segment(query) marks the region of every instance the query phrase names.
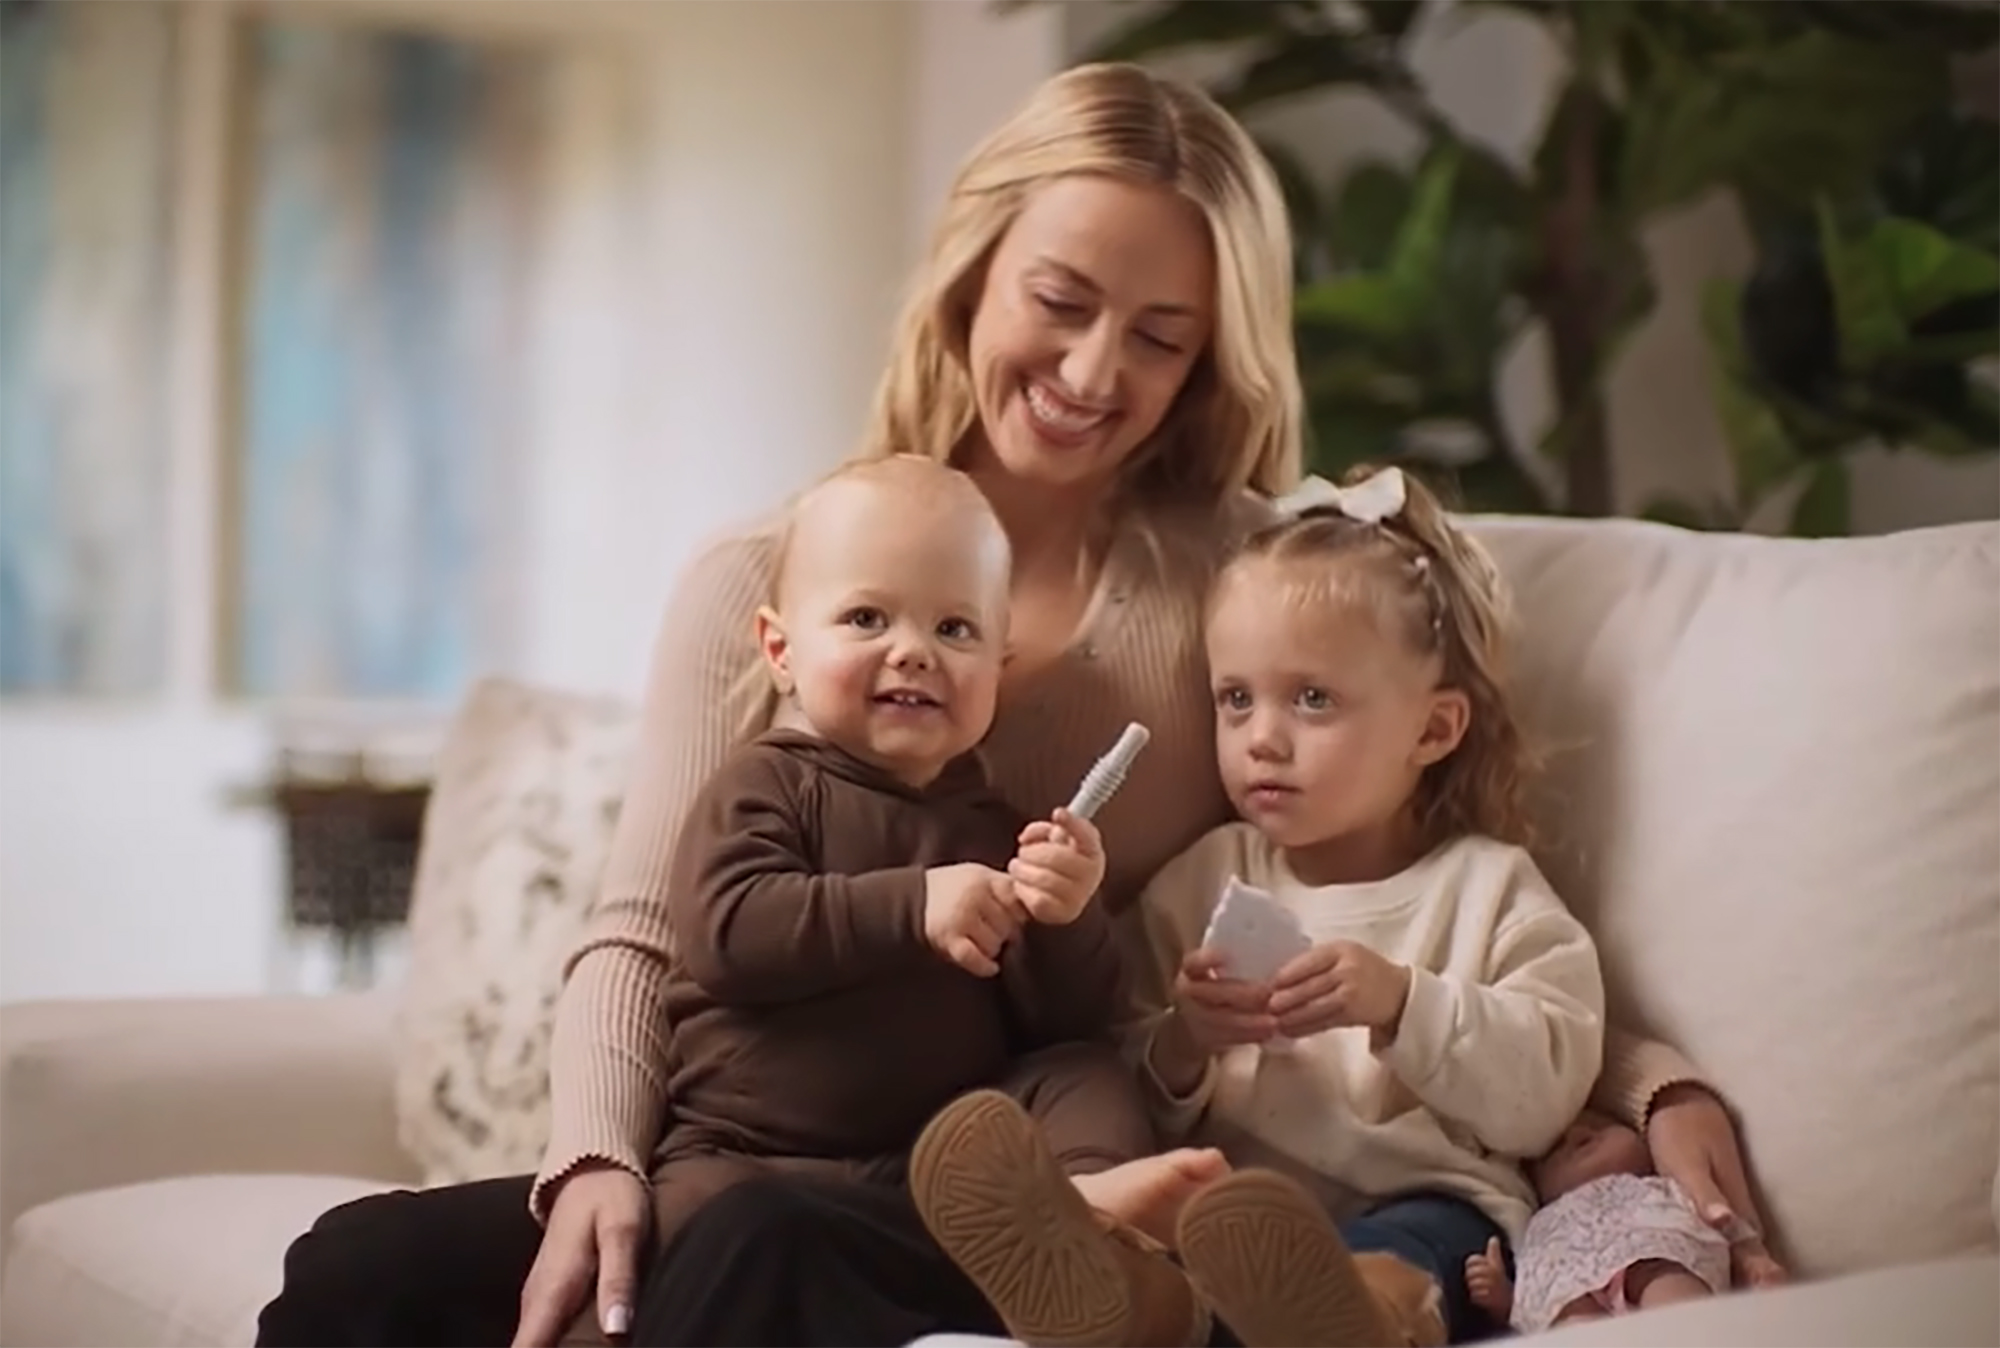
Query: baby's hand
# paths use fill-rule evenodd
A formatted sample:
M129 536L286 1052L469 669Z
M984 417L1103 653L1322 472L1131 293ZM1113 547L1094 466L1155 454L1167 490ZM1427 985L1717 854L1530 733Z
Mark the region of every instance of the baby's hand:
M1007 941L1017 932L1020 922L1020 906L1011 893L1008 877L979 863L965 863L928 869L925 873L924 935L938 953L978 977L992 977L999 972L998 959Z
M1504 1325L1512 1314L1512 1287L1506 1271L1504 1258L1499 1239L1489 1239L1485 1252L1468 1256L1465 1267L1465 1279L1469 1296L1473 1303Z
M1019 850L1008 868L1015 896L1030 918L1050 925L1068 925L1080 916L1102 882L1106 867L1100 833L1090 821L1058 808L1050 820L1032 822L1019 834Z

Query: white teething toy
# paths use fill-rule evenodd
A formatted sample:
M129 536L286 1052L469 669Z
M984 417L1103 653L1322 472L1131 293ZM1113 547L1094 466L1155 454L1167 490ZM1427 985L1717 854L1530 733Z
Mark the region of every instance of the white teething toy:
M1113 747L1095 763L1086 775L1068 806L1069 812L1083 819L1091 819L1123 783L1131 765L1150 738L1150 732L1141 724L1134 722L1128 724Z

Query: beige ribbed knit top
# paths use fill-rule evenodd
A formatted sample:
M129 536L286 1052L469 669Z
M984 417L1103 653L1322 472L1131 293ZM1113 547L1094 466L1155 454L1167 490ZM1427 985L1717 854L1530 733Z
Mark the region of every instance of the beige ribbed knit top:
M644 1178L666 1120L668 1027L663 1008L670 939L664 890L673 845L689 802L732 746L764 726L745 722L741 689L757 658L752 615L769 598L779 524L768 521L708 546L686 570L672 595L655 648L636 756L599 902L572 962L557 1013L551 1055L552 1133L530 1202L545 1217L548 1186L586 1160L607 1161ZM1111 540L1092 602L1073 641L1056 660L1008 685L983 751L994 783L1023 811L1038 816L1067 801L1082 777L1131 720L1146 724L1152 736L1121 789L1097 816L1107 851L1106 901L1121 910L1161 865L1232 815L1217 770L1201 622L1208 579L1235 539L1266 514L1260 503L1133 524ZM1696 1075L1672 1048L1613 1033L1598 1094L1600 1106L1637 1124L1660 1089Z

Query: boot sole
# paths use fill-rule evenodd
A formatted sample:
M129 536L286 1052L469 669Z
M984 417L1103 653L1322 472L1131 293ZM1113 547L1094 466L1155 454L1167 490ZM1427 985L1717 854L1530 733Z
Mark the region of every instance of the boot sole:
M912 1151L910 1190L924 1223L949 1257L978 1287L1015 1337L1038 1348L1113 1348L1122 1343L1135 1310L1128 1279L1094 1214L1065 1174L1031 1118L1008 1096L984 1089L955 1099L929 1123Z
M1393 1339L1349 1248L1319 1204L1291 1181L1271 1172L1243 1171L1224 1177L1195 1196L1183 1211L1178 1228L1179 1251L1190 1278L1216 1314L1250 1348L1382 1348Z

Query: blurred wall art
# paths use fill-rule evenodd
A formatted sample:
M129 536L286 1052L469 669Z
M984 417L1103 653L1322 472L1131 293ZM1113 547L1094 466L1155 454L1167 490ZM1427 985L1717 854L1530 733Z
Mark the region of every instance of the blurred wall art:
M536 216L547 135L551 58L540 47L270 18L247 28L245 54L242 257L236 363L232 535L224 623L227 681L246 696L449 701L499 657L509 635L507 568L517 526L539 238Z
M169 4L24 4L0 4L0 694L127 697L157 691L165 676L167 373L171 259L169 213L175 94L175 19Z

